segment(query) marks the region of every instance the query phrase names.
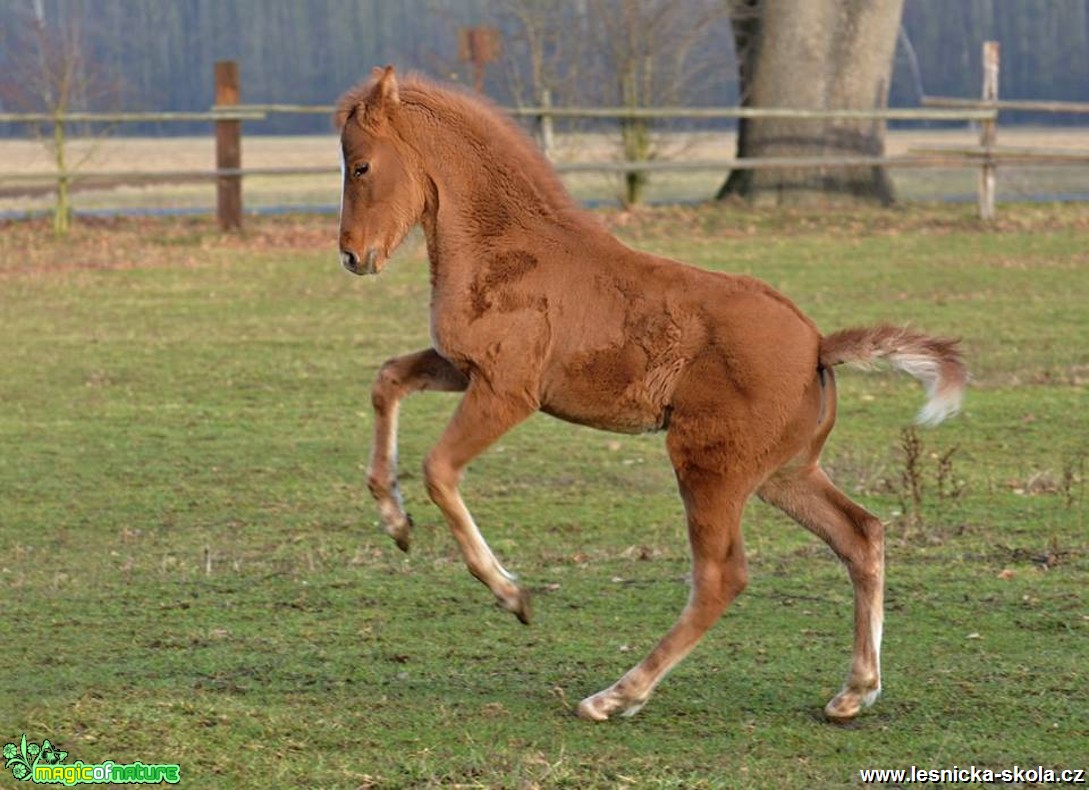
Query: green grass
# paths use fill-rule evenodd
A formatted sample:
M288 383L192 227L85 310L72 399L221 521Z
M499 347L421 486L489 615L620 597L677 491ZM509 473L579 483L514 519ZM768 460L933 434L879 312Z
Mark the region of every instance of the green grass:
M1003 225L983 231L964 207L822 217L700 209L606 216L631 243L701 265L758 274L785 290L826 329L877 320L909 321L932 331L962 335L976 380L962 417L922 435L922 513L914 513L904 488L901 432L924 398L905 376L842 373L840 422L826 453L827 466L843 487L889 522L884 697L852 726L829 726L819 714L845 675L850 647L851 593L843 570L823 545L770 509L755 503L745 513L751 586L637 717L594 726L571 716L574 703L615 680L666 631L686 599L687 554L681 512L659 436L617 437L537 417L505 437L470 469L464 493L493 548L535 593L535 623L521 627L466 571L421 484L419 464L457 399L423 394L405 405L401 441L405 494L418 525L412 553L404 556L379 532L362 476L370 439L369 384L381 360L427 344L427 269L415 240L380 279L351 279L337 266L332 219L253 220L244 238L220 238L204 220L130 221L79 226L70 242L53 241L42 224L8 224L0 235L0 313L3 329L0 428L0 740L52 740L73 760L178 763L189 787L455 787L817 787L857 785L860 767L1088 767L1086 490L1089 261L1085 221L1074 208L1003 208ZM953 470L939 482L937 458L952 450Z

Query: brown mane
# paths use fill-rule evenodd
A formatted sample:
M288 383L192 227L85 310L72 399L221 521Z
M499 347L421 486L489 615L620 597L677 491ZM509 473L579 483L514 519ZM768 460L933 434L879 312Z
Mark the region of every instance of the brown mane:
M595 226L600 225L572 197L551 164L528 134L500 108L488 99L458 86L439 85L419 75L411 73L398 79L398 96L403 110L420 117L407 124L393 124L409 143L419 129L437 123L456 132L461 143L471 151L481 152L480 163L485 168L503 168L508 188L528 192L540 198L540 205L571 220L587 220ZM377 74L347 91L339 100L335 117L338 130L359 113L371 99L381 75Z

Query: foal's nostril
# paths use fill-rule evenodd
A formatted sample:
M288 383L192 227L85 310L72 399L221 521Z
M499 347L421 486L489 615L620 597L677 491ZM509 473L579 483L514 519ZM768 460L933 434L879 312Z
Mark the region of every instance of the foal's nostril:
M340 254L342 266L351 273L358 273L358 268L359 260L357 255L353 252L349 250L342 250Z

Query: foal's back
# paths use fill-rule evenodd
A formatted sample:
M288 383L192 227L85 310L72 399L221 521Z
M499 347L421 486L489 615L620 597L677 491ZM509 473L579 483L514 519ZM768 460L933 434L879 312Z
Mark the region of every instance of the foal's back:
M524 284L529 288L550 282L547 306L550 316L550 342L542 362L541 409L566 420L616 431L637 432L666 428L677 419L722 419L726 412L742 410L752 419L758 411L785 412L795 407L816 376L820 335L812 323L787 299L756 278L707 271L633 250L601 232L577 250L564 250L544 262L542 276Z

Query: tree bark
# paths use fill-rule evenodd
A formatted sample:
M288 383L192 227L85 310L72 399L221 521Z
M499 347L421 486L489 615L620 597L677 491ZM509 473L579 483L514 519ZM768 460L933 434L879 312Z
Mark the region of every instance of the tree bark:
M751 95L752 74L755 67L759 43L761 0L730 0L729 10L738 72L739 107L752 107ZM747 194L750 188L749 182L754 171L746 169L733 169L715 197L720 200L732 194ZM739 118L737 128L737 155L742 156L742 151L748 151L750 118Z
M783 0L734 0L734 35L737 48L743 107L810 109L875 109L886 105L903 0L806 0L800 3ZM885 125L883 120L751 118L739 124L737 157L881 156L884 152ZM755 202L782 205L837 201L893 202L893 189L886 172L882 167L733 170L717 197L738 195Z

